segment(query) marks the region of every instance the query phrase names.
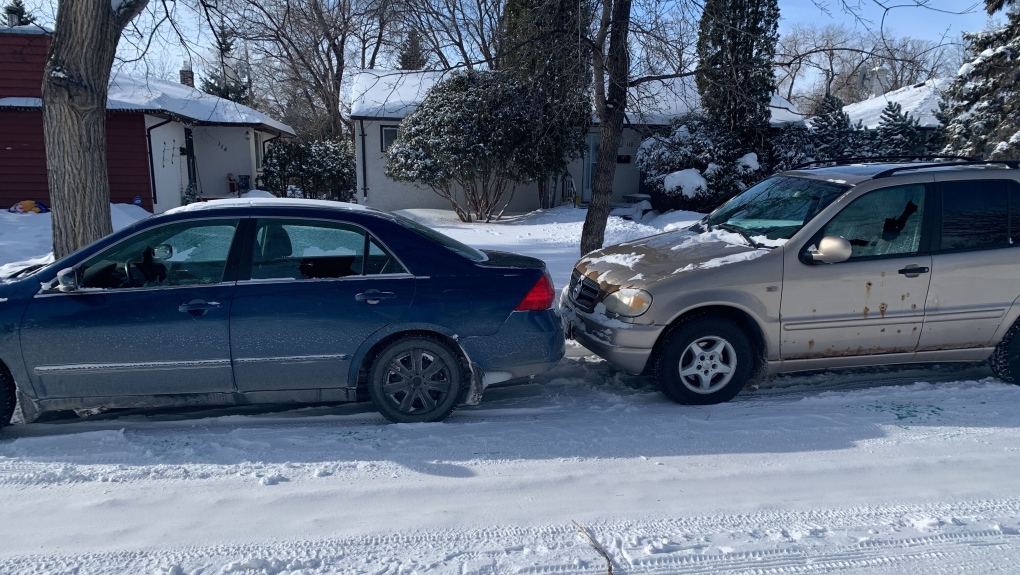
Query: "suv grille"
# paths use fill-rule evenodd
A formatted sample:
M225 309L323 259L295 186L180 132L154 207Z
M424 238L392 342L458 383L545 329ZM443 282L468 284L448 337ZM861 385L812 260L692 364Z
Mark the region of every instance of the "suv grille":
M600 294L599 284L591 279L584 276L576 269L572 273L569 288L570 299L575 302L579 308L589 313L593 311ZM576 289L580 282L580 291Z

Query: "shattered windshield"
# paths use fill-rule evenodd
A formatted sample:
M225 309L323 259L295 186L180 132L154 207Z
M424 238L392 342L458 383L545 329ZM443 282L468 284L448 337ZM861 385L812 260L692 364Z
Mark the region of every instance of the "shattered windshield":
M789 239L806 223L818 213L851 187L844 184L813 179L784 176L776 176L763 181L732 199L709 215L704 222L709 226L730 230L755 239L756 243L769 245L770 241L784 241Z

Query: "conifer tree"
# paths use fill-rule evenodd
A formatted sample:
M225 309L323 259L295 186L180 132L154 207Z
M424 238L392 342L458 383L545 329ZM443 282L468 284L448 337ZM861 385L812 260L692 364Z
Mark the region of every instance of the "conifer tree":
M202 81L201 90L206 93L239 103L247 103L249 97L248 87L241 77L240 71L236 60L233 55L235 33L223 23L221 23L217 34L216 45L218 70L207 75Z
M898 103L890 101L882 113L877 130L877 154L884 156L898 156L919 155L924 153L924 139L919 129L917 120L902 112L902 106Z
M553 195L549 185L551 180L564 172L569 161L581 155L584 151L586 134L591 124L591 105L589 93L592 79L589 68L590 58L578 42L578 30L587 29L589 14L586 3L573 0L508 0L505 10L505 30L502 42L505 52L502 64L504 70L526 85L529 103L537 112L532 127L532 143L529 149L530 171L538 185L541 207L551 207Z
M769 106L776 87L773 65L778 37L779 10L777 0L706 0L701 18L697 50L699 65L696 79L704 111L725 129L744 142L750 142L754 149L762 150L766 142L771 113Z
M851 122L849 115L843 112L843 103L840 98L828 93L819 104L814 116L811 120L812 136L816 153L816 159L833 159L845 157L857 156L856 144L859 136Z
M36 18L30 13L29 13L22 0L12 0L4 7L4 14L15 14L15 26L24 26L34 24L36 23ZM7 21L6 19L1 23L6 25Z
M947 154L994 159L1014 159L1020 157L1020 9L1008 12L1006 26L998 30L963 35L967 45L967 61L943 96L948 103L941 112L946 122L945 133L946 145L942 152Z
M425 68L428 63L428 56L421 35L417 29L411 28L407 33L400 47L398 58L398 68L401 70L420 70Z

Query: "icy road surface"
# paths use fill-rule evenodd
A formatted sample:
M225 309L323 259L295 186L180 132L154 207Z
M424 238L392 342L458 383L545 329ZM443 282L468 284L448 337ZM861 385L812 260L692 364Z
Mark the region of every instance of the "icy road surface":
M1020 573L1020 387L997 382L982 365L782 377L725 405L691 408L670 403L645 379L622 375L577 346L555 370L526 385L487 390L481 406L460 408L441 424L389 425L367 404L292 409L283 407L126 412L0 429L0 574L250 575L371 574L604 574L607 565L570 521L581 523L612 558L615 574L969 574ZM521 252L546 259L558 288L566 284L575 259L584 211L559 208L489 224L462 225L443 211L415 210L413 216L477 247ZM0 264L49 252L48 217L0 215ZM672 213L637 223L610 218L608 242L623 241L682 226L699 215Z
M482 406L458 409L445 424L387 425L367 404L274 411L270 409L109 414L86 420L65 420L8 428L0 434L0 502L5 516L0 546L0 573L310 574L315 573L605 573L605 563L570 522L582 523L611 556L617 573L1016 573L1020 568L1020 387L996 382L980 367L786 377L722 406L686 407L670 403L644 379L620 375L602 362L575 356L530 385L488 390Z

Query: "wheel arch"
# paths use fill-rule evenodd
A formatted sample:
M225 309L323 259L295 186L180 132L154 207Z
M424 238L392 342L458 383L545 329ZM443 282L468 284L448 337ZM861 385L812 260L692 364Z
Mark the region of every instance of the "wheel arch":
M437 330L424 327L417 327L403 329L386 334L370 344L366 345L362 351L358 353L351 365L350 381L356 382L356 395L359 402L369 401L368 382L369 372L376 357L389 345L397 341L410 337L420 337L434 340L444 345L461 361L461 367L465 381L470 381L471 373L467 355L457 341L455 335L450 335Z
M749 311L731 304L710 304L686 310L673 319L662 332L656 341L644 371L645 375L652 373L656 361L672 335L682 326L698 319L713 317L723 319L733 323L749 336L748 338L754 348L759 370L765 366L768 350L767 341L762 327Z

